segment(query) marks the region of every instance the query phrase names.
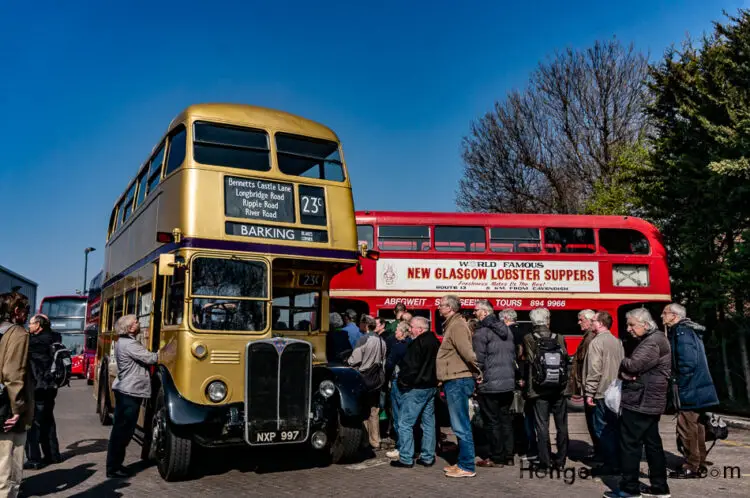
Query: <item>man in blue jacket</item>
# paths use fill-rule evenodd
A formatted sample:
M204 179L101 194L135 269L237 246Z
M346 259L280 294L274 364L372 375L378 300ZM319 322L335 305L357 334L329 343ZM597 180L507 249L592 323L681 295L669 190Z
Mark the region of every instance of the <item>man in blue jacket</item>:
M706 331L705 327L694 322L687 318L685 308L679 304L673 303L666 306L661 316L664 323L668 328L668 335L672 352L672 372L676 375L679 395L679 408L677 426L678 441L681 445L686 458L685 463L669 477L676 478L695 478L705 471L706 451L704 426L698 421L703 411L719 403L708 365L702 335Z

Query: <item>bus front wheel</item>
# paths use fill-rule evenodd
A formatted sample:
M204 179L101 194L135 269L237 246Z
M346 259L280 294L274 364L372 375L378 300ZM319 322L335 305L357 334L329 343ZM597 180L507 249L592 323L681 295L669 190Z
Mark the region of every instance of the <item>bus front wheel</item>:
M110 425L112 422L112 409L108 394L108 388L105 379L99 381L99 390L97 407L100 423L104 426Z
M361 424L352 423L346 425L343 420L340 420L337 427L336 436L331 446L331 461L335 464L341 463L353 460L358 454L364 434L364 429Z
M192 441L176 434L168 419L164 392L161 388L156 399L153 417L150 453L156 461L159 473L164 480L170 482L182 480L188 475L192 454Z

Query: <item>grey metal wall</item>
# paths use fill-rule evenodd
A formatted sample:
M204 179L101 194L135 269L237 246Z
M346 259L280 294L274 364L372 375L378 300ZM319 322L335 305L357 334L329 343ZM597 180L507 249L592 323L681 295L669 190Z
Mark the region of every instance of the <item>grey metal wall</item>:
M32 314L37 311L37 305L36 296L38 284L37 283L18 274L0 265L0 293L9 292L16 286L20 287L19 292L25 295L29 298Z

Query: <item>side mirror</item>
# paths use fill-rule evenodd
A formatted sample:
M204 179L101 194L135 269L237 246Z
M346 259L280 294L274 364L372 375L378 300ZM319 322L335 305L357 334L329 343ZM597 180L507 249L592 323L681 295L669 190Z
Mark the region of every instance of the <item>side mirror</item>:
M379 260L379 251L373 250L367 250L365 254L365 257L376 261Z

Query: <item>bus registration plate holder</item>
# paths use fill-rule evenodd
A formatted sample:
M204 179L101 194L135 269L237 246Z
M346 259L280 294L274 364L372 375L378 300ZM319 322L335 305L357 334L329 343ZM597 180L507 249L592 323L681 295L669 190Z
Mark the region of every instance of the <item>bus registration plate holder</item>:
M289 443L300 442L302 441L306 431L300 430L261 431L260 429L256 431L250 431L250 435L248 443L252 445L265 445Z

